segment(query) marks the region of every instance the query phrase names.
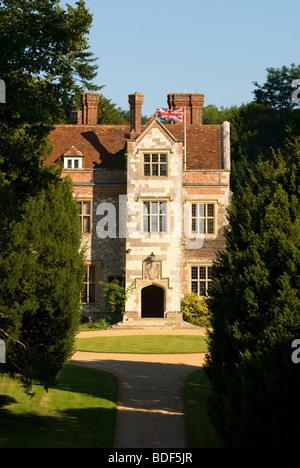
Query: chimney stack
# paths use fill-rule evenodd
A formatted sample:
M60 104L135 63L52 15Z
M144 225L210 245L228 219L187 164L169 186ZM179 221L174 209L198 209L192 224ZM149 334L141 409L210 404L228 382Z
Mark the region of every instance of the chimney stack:
M192 93L193 94L187 93L175 93L173 94L168 94L168 102L169 108L179 108L186 107L186 117L188 125L202 125L202 114L204 102L204 94Z
M98 112L99 98L99 94L95 93L83 93L82 96L82 124L85 125L89 125L93 126L97 125L98 121Z
M142 94L137 93L129 95L130 113L130 132L134 132L137 134L141 133L142 129L142 106L144 101L144 97Z
M82 125L82 111L71 111L70 116L70 123L73 125Z

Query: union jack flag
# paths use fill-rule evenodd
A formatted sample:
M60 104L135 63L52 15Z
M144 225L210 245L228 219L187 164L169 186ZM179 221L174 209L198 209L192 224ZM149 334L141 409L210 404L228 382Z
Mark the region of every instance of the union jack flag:
M177 109L173 109L157 108L155 115L157 117L160 119L165 120L176 122L180 122L179 123L183 122L184 109L183 108Z

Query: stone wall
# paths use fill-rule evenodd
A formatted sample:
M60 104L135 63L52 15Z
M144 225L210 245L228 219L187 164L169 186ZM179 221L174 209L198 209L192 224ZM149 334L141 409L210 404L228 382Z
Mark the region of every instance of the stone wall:
M128 143L127 168L127 185L128 207L127 211L128 231L126 246L127 255L126 262L127 286L135 282L136 286L126 305L126 311L127 317L141 317L142 310L141 305L141 292L144 287L153 284L163 288L165 296L165 317L170 313L180 313L181 275L181 246L182 240L180 235L175 236L177 219L182 203L182 143L177 142L155 122L153 122L148 131L143 134L142 139ZM148 201L166 201L167 207L168 228L166 233L144 233L142 224L143 202ZM143 155L148 152L162 152L167 154L168 166L168 175L164 177L148 177L143 174ZM161 265L160 270L156 277L147 277L143 272L143 265L152 252L155 256L155 261Z

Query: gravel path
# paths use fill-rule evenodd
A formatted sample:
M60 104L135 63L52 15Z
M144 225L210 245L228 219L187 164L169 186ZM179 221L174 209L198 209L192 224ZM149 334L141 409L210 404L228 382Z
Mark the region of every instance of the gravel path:
M110 354L77 352L73 357L71 364L83 365L100 369L111 373L118 379L119 385L118 406L116 426L115 448L187 448L183 392L185 381L189 374L201 367L204 361L204 354L137 355L131 354ZM202 329L182 330L155 330L111 330L96 332L81 332L79 336L83 337L96 336L124 336L142 334L146 335L164 334L182 334L202 335L206 333Z

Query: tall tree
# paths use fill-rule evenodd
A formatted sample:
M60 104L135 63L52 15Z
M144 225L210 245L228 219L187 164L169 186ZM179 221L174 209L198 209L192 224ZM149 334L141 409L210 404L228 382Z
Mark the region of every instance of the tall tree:
M267 68L267 81L262 85L260 85L256 82L253 83L257 89L253 91L255 98L255 102L268 105L277 110L289 110L297 108L300 109L299 100L296 103L292 98L296 86L293 86L293 80L300 80L300 65L296 66L293 62L290 67L284 66L281 68L272 68L274 67Z
M100 95L100 99L98 109L98 124L117 125L127 125L130 121L128 122L126 118L124 117L120 108L116 108L116 105L102 95Z
M51 182L35 196L29 196L19 212L18 218L11 221L9 228L0 234L0 338L6 342L7 357L6 364L2 365L1 371L18 377L28 390L35 381L47 387L54 384L65 363L73 355L75 337L78 329L80 316L80 294L83 288L84 262L80 249L81 238L77 205L72 195L72 181L65 179Z
M92 21L92 16L88 11L83 0L79 0L74 8L68 5L65 11L60 5L60 0L0 0L0 34L2 49L0 60L1 78L6 82L7 90L7 103L4 113L17 121L30 123L39 122L52 124L67 119L75 97L82 90L94 90L99 88L92 82L96 76L98 67L95 63L96 59L89 49L88 36Z
M83 278L83 260L80 251L79 215L73 198L71 183L60 181L61 173L60 167L45 167L43 160L50 150L47 139L51 127L56 123L65 121L67 109L78 89L78 78L87 88L96 71L91 62L92 58L88 50L87 37L92 18L86 9L84 1L80 0L75 8L61 9L58 0L0 0L0 36L3 49L0 59L1 78L5 81L7 89L6 104L0 105L0 263L0 339L5 339L7 346L7 363L0 369L20 378L28 387L35 380L46 386L51 385L71 354L78 323L80 308L79 301Z
M285 149L273 154L273 159L259 163L256 173L233 196L227 233L227 248L219 257L214 268L214 280L209 302L212 313L212 330L209 335L209 350L206 369L214 387L214 398L211 411L212 418L227 447L242 448L279 448L297 447L300 434L298 423L300 415L299 408L300 376L299 368L291 359L293 341L300 338L300 285L299 280L300 246L299 230L300 208L299 198L300 138L288 140Z

